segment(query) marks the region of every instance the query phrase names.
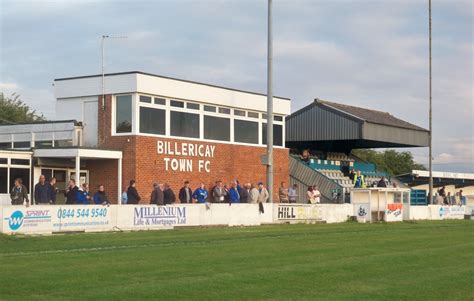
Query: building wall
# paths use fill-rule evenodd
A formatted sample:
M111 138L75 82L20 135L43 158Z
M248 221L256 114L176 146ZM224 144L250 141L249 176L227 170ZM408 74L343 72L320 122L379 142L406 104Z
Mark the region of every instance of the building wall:
M227 183L234 179L238 179L242 183L249 182L254 183L266 181L266 168L261 163L261 155L265 153L265 147L202 142L190 141L183 139L178 139L128 135L124 136L111 136L111 96L107 94L105 110L99 109L98 127L99 147L104 149L123 150L122 190L125 191L131 179L135 179L137 183L137 188L142 198L141 203L148 203L152 188L154 182L169 183L177 195L177 193L185 180L189 180L193 189L197 188L201 180L210 188L216 180L221 180ZM92 161L88 166L90 173L90 183L93 187L101 183L105 185L112 201L117 200L116 189L117 164L115 160L108 161ZM174 149L175 143L179 147L188 143L214 149L213 157L199 156L184 156L167 153L158 154L158 143L170 143ZM289 181L288 149L282 148L274 148L274 199L277 199L278 186L281 181ZM172 170L170 161L167 171L165 162L169 159L183 160L188 168L191 160L192 170L178 171ZM209 172L205 171L205 161L209 161ZM199 160L203 161L203 168L199 172Z

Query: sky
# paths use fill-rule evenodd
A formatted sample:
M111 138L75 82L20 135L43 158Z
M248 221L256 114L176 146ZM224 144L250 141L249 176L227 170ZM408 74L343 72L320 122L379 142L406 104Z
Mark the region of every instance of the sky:
M267 2L263 0L208 0L154 1L132 0L100 1L60 0L54 1L0 0L0 91L6 94L19 93L24 101L50 119L55 119L55 103L52 84L55 78L101 73L101 36L105 34L127 38L106 41L106 72L141 71L262 93L266 93L266 50ZM274 61L274 94L292 99L292 112L305 106L316 98L385 111L410 122L428 128L428 0L311 0L273 0ZM434 170L458 172L474 172L473 2L469 0L433 0L433 140ZM428 148L409 148L419 163L428 164Z

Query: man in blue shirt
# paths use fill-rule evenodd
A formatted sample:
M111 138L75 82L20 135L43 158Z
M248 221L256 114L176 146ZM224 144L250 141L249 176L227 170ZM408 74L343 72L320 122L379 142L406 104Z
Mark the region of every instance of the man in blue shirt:
M205 203L207 202L208 194L207 190L205 188L205 184L203 183L201 183L199 188L195 190L192 196L193 200L197 201L199 203Z
M238 189L236 185L236 182L232 182L231 185L231 187L229 191L230 203L240 203L240 195Z

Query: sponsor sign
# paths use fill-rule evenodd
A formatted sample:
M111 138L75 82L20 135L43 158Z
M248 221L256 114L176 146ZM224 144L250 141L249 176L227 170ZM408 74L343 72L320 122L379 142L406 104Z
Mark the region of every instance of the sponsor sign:
M370 221L371 219L370 203L356 203L358 204L354 204L353 210L354 209L353 215L357 218L358 221Z
M188 217L187 216L187 209L190 209L185 206L137 206L133 208L133 227L138 228L145 228L170 227L181 225L186 225Z
M102 230L104 230L112 228L111 221L111 207L107 206L86 205L84 206L69 205L54 207L52 210L52 229L54 232L73 231Z
M22 233L26 234L31 233L51 233L51 211L49 207L32 207L12 206L3 208L3 233Z
M388 222L392 222L403 221L403 204L401 203L393 203L391 204L387 204L387 206L385 212L385 221Z
M321 208L316 205L295 205L297 204L291 205L284 205L280 204L277 206L275 206L276 211L275 215L279 221L283 221L314 220L321 220L322 218L321 212Z

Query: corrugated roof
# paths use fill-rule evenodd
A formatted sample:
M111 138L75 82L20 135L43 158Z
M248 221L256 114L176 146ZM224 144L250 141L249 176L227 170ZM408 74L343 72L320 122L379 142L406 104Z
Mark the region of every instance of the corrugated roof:
M400 119L394 116L387 112L369 109L358 107L317 99L314 101L318 104L324 105L351 115L364 120L368 122L390 126L423 131L428 131L423 128Z

